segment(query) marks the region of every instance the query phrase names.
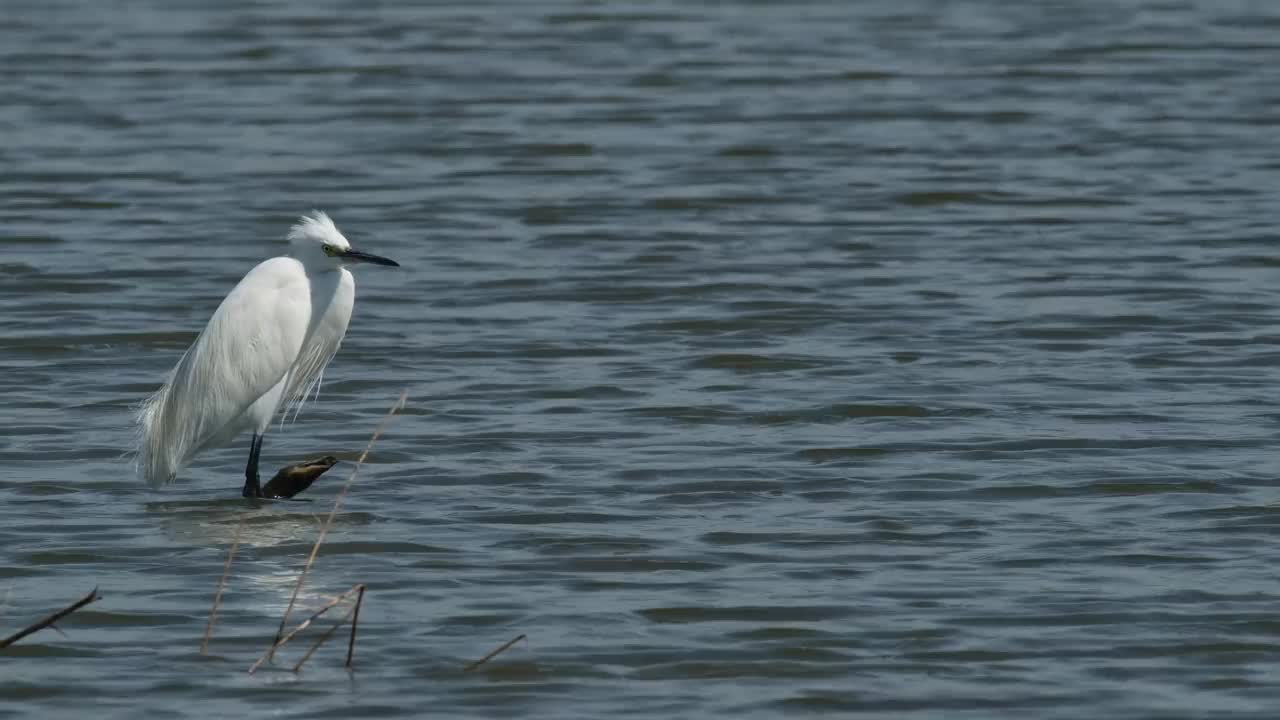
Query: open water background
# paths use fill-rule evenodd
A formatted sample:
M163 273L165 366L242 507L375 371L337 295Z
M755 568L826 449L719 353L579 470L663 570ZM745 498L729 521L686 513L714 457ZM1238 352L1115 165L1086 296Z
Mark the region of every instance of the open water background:
M0 654L0 717L406 717L797 717L828 714L902 718L1275 717L1280 703L1280 491L1277 480L1280 251L1273 228L1280 163L1280 5L1223 0L743 2L2 2L0 13L0 628L18 628L99 585L104 600ZM292 675L302 643L258 675L244 672L269 641L323 514L352 466L346 461L308 493L314 502L252 507L237 497L247 444L205 454L167 491L147 492L128 467L131 406L155 388L226 292L255 262L283 251L288 224L312 207L328 211L355 245L399 259L402 270L359 267L356 317L316 403L265 442L264 469L331 452L350 462L401 389L410 396L357 479L302 596L307 608L359 581L369 583L353 674L343 671L337 641ZM196 654L214 589L239 517L248 519L209 657ZM471 674L461 666L521 632L529 639Z

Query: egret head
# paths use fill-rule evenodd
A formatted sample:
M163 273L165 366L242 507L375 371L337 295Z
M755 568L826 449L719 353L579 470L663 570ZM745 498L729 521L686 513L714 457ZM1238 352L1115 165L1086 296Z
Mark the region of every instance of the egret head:
M362 262L388 266L399 267L398 263L387 258L353 249L348 241L336 227L332 220L324 212L315 211L310 215L302 216L297 224L292 227L288 236L293 256L308 266L329 267L335 268L347 264Z

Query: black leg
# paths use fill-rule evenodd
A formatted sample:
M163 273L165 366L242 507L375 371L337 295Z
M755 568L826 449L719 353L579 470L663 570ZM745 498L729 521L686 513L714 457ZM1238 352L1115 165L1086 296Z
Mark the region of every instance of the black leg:
M263 436L255 433L252 440L250 452L245 473L246 480L241 495L246 498L262 498L259 475L259 457Z

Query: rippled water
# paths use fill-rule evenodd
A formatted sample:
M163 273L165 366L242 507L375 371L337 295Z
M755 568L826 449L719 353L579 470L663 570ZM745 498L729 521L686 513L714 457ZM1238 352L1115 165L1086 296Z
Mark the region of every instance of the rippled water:
M833 713L918 717L1274 717L1280 639L1275 440L1280 264L1274 236L1280 6L1244 1L667 3L3 3L0 19L0 501L0 626L8 632L100 585L104 600L0 654L0 716L79 717L89 702L107 717L467 717L765 717ZM368 582L354 674L328 646L297 676L288 671L302 645L267 672L244 672L269 641L323 514L352 464L346 461L299 502L253 508L237 497L247 444L203 455L175 488L148 493L124 461L131 406L156 387L227 290L259 259L281 252L289 223L311 207L328 210L354 243L401 261L403 269L361 268L353 326L316 403L265 443L267 468L327 452L351 462L394 397L407 387L410 401L370 456L318 560L302 604ZM240 515L248 520L209 658L196 654L215 585ZM471 674L461 667L521 632L529 638Z

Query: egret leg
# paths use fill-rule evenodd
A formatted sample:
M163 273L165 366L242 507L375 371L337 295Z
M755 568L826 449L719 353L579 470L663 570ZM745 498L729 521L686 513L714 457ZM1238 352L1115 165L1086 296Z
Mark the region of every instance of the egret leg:
M259 473L259 456L263 438L261 434L255 433L252 439L250 452L245 472L246 481L242 491L242 496L246 498L262 498Z

